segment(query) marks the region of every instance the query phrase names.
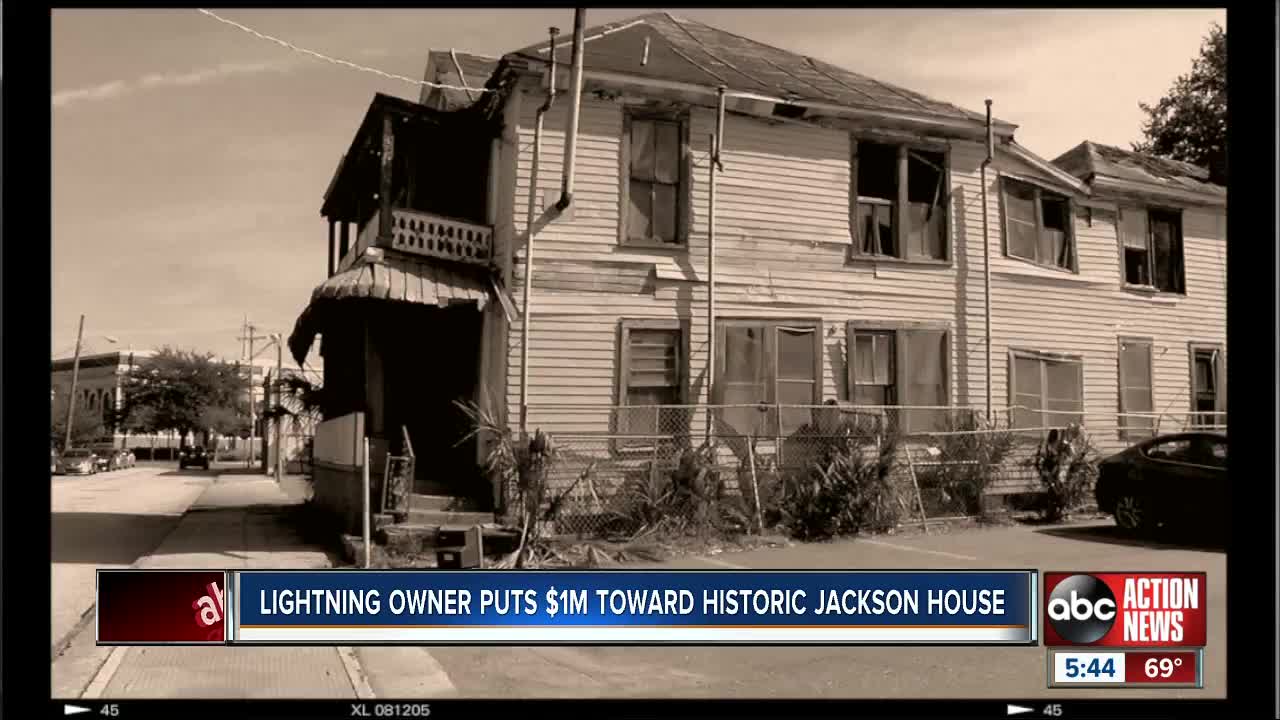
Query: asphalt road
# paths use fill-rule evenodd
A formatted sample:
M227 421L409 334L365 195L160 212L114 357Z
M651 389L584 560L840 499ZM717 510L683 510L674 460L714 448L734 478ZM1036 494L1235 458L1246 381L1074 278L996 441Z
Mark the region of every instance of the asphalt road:
M53 648L55 654L95 602L95 568L127 567L154 549L177 524L183 514L213 479L214 472L186 471L178 472L175 464L140 465L133 468L87 476L53 476L51 480L52 592L51 624Z
M1202 571L1208 574L1209 627L1204 690L1166 689L1046 689L1044 648L789 647L785 648L696 647L334 648L129 648L113 664L83 631L61 663L68 688L92 687L95 698L181 697L474 698L984 698L998 701L1055 697L1225 697L1225 555L1217 549L1126 541L1108 523L1049 528L1019 527L962 530L928 535L894 536L687 558L650 567L784 569L806 568L909 569L1038 569L1042 571ZM193 512L165 545L181 545L186 566L205 566L196 560L204 553L210 566L224 566L232 555L251 566L283 567L289 556L275 546L305 550L264 525L229 525L230 535L256 549L232 552L226 540L215 540L218 516ZM168 478L159 473L153 482L174 481L195 493L203 478Z
M1209 623L1204 690L1166 689L1046 689L1045 648L882 647L692 648L628 647L578 648L434 648L430 650L459 697L860 698L964 698L1007 699L1046 697L1226 697L1225 554L1212 549L1132 542L1121 537L1110 524L1045 529L1024 527L965 530L949 534L901 538L887 537L685 559L664 567L782 569L1036 568L1042 571L1207 571Z

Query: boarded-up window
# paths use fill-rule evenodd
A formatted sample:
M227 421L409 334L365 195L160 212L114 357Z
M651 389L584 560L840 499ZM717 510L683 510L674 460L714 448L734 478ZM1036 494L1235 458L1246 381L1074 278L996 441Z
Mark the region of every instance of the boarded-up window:
M1011 421L1014 428L1037 428L1060 427L1083 421L1083 376L1082 363L1078 360L1045 355L1023 351L1013 351L1010 369L1011 402L1014 407Z
M872 257L882 256L903 259L947 260L947 223L948 192L947 157L944 153L910 149L904 146L855 140L853 155L853 252L855 256Z
M679 244L683 242L684 166L684 129L682 121L674 119L628 116L625 123L625 155L627 167L625 241L642 243Z
M912 330L903 332L902 361L904 371L903 404L909 408L904 410L902 420L904 429L909 432L919 432L945 429L947 411L932 409L949 405L946 384L947 339L945 331L923 330Z
M722 320L718 322L716 403L727 406L720 411L721 431L732 434L761 436L787 435L812 422L812 407L821 402L821 335L817 323L780 321Z
M1118 426L1122 438L1132 440L1151 436L1156 426L1154 414L1151 343L1145 340L1121 339L1118 346L1119 364L1119 410Z
M687 364L685 356L685 330L679 322L624 320L622 324L619 387L620 405L616 432L625 435L658 435L684 432L687 428L677 427L681 414L663 406L680 406L684 396L684 380Z
M1004 204L1005 247L1007 255L1046 266L1074 271L1076 267L1075 258L1073 218L1074 212L1071 201L1065 196L1050 192L1030 183L1004 177L1002 181L1002 193Z
M949 394L947 385L949 348L947 331L940 329L904 329L860 328L851 323L847 331L849 342L849 398L856 406L885 408L902 405L902 410L890 414L900 428L907 432L924 432L941 429L946 419Z
M1183 250L1183 240L1180 214L1176 212L1152 210L1149 214L1154 286L1162 292L1184 293Z
M1221 381L1225 377L1221 350L1219 346L1192 344L1191 349L1191 393L1193 416L1192 424L1198 429L1224 429L1226 424L1226 393Z
M1120 212L1119 231L1127 284L1172 293L1185 293L1185 287L1182 220L1179 211L1122 208Z

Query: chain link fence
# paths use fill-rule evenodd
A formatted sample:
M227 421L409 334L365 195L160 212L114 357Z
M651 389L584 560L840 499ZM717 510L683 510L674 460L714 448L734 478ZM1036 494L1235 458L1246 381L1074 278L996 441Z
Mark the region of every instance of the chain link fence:
M706 481L717 501L740 516L747 531L763 531L776 522L787 488L808 480L830 464L834 454L854 448L870 463L891 443L887 524L908 524L982 515L993 497L1023 495L1042 490L1032 462L1048 431L1073 423L1090 425L1081 414L1052 413L1021 407L998 408L988 417L978 409L949 407L855 407L832 403L820 406L780 405L593 406L577 409L566 406L531 409L531 427L544 427L555 445L555 458L548 468L546 504L554 504L553 533L588 536L636 526L676 487L691 463L706 470ZM1188 413L1151 415L1149 433L1225 428L1225 414ZM1118 427L1121 419L1097 418L1094 424ZM608 431L582 431L576 427L600 427Z

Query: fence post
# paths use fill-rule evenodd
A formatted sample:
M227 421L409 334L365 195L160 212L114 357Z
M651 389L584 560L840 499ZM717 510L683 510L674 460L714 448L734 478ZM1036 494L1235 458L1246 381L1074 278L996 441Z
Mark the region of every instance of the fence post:
M748 435L748 453L749 465L755 501L757 527L759 534L763 534L762 510L758 484L755 457L755 441L754 434Z
M911 477L915 492L921 520L921 525L926 535L930 533L927 518L927 514L924 506L912 455L912 450L908 440L904 445L904 449L907 459L910 477Z

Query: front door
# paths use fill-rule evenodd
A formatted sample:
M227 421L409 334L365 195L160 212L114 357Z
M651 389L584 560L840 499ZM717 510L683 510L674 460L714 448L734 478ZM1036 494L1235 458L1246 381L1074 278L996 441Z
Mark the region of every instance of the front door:
M420 307L407 308L391 346L397 349L388 354L388 384L387 388L388 430L393 452L404 452L400 437L406 430L416 459L415 492L468 497L474 495L487 497L488 491L478 480L474 439L467 439L472 430L468 417L457 403L474 399L477 381L480 332L483 316L472 305L446 308Z

